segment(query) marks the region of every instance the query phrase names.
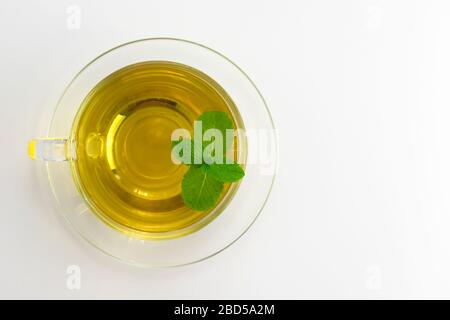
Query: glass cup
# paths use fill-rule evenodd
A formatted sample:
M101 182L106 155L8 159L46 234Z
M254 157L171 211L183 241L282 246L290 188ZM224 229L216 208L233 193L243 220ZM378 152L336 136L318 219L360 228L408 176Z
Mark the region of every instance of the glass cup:
M152 38L139 40L123 44L105 52L93 60L78 73L70 83L59 100L49 126L48 137L31 140L29 144L29 154L31 158L46 161L45 169L58 209L73 228L87 241L105 253L133 265L148 267L166 267L184 265L203 260L220 252L239 239L254 222L265 205L272 187L277 167L277 139L272 119L264 99L250 78L233 62L221 54L205 46L185 40L166 38ZM130 65L146 61L169 61L186 65L201 71L216 81L228 94L237 107L245 128L245 153L247 157L244 177L209 214L196 224L170 234L164 233L147 235L137 233L132 230L119 232L113 222L103 221L90 205L90 199L78 189L76 182L77 177L71 167L77 160L76 149L76 141L70 137L74 121L84 99L95 85L113 72Z

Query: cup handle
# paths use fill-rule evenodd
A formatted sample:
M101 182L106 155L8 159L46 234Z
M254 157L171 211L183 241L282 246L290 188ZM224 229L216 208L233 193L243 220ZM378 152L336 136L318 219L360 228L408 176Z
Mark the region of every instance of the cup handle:
M29 141L28 146L28 154L30 158L34 160L36 159L46 161L66 161L70 159L69 152L68 139L62 138L37 138Z

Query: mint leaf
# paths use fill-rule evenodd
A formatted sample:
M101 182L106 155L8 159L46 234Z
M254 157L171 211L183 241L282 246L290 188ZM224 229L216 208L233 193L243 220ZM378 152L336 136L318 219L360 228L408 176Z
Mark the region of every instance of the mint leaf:
M233 123L227 113L219 111L210 111L202 114L194 123L194 135L193 140L184 138L181 140L172 142L172 153L173 159L176 159L185 164L190 165L189 169L185 174L182 181L182 190L181 194L186 206L197 211L204 211L213 208L219 200L224 188L224 183L231 183L237 181L242 178L245 174L240 165L233 163L227 163L226 152L232 144L234 139L227 139L227 130L233 130ZM206 132L210 129L215 129L215 131ZM200 132L204 135L200 137Z
M227 113L219 111L209 111L201 114L197 121L201 121L202 125L202 131L204 135L208 129L215 129L219 131L221 135L222 139L222 154L225 154L227 149L232 145L234 139L227 139L227 130L232 130L234 129L232 120L230 118ZM202 144L204 149L210 142L204 140Z
M204 133L209 129L215 129L219 130L222 134L224 141L226 136L226 129L233 129L233 124L231 120L228 115L224 112L218 111L209 111L201 114L197 121L202 121L202 129Z
M228 183L237 181L241 179L245 175L244 171L240 165L235 163L233 164L225 164L227 163L219 164L215 164L215 163L208 166L207 170L212 177L218 181L223 182L228 182Z
M218 200L223 190L223 183L213 178L205 165L197 166L191 166L184 176L182 182L182 197L186 205L191 208L198 211L203 211L214 207Z

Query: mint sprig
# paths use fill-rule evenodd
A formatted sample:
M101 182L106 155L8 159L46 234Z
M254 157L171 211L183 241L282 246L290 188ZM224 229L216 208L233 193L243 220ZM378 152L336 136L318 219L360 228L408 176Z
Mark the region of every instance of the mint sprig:
M183 163L190 166L189 170L184 174L182 182L182 197L185 204L192 209L198 211L204 211L213 208L219 199L224 188L224 184L235 182L243 178L245 173L241 166L236 163L232 163L223 157L232 145L227 137L227 130L233 129L233 125L231 120L225 112L215 111L210 111L202 114L197 120L201 122L203 133L210 129L215 129L219 131L223 138L223 143L219 151L222 151L221 161L211 161L215 155L213 154L209 155L204 149L208 150L214 142L204 142L202 136L196 136L194 131L194 140L188 139L173 142L173 151L174 157Z

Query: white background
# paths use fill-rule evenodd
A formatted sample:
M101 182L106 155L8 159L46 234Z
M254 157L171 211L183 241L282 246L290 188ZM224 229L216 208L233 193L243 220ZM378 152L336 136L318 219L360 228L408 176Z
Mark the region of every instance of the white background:
M0 145L1 151L0 170L0 298L364 298L450 298L450 56L450 2L400 0L309 1L30 1L2 0L0 7ZM243 238L220 255L192 266L163 270L144 270L121 264L92 248L71 231L40 188L36 176L37 164L26 158L26 143L29 138L45 134L51 111L67 83L91 59L115 45L135 39L156 36L168 36L188 39L205 44L227 55L251 76L267 100L280 135L280 168L271 197L259 220ZM70 264L81 267L81 290L68 290L66 269ZM80 28L71 30L67 10L72 4L81 9Z

